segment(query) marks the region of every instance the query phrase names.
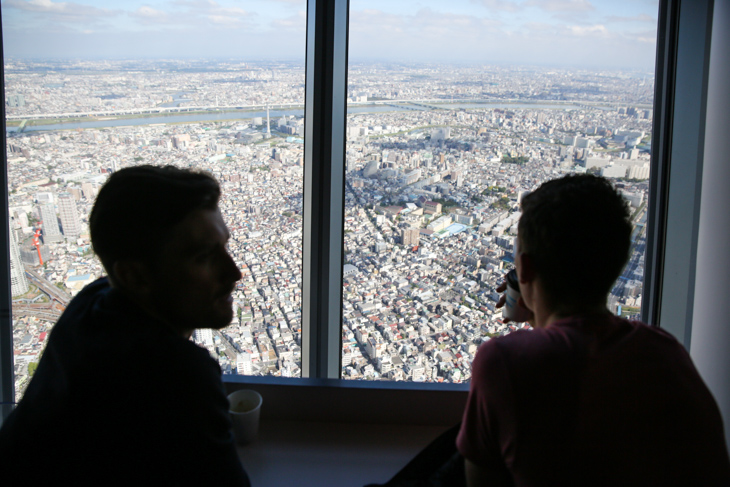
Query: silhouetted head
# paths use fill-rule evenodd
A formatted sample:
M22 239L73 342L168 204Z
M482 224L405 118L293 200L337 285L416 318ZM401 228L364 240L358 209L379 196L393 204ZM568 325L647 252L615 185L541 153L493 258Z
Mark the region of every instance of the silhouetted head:
M170 235L170 230L196 209L216 209L221 190L216 180L207 173L180 169L173 166L160 166L143 165L123 169L112 174L99 192L90 215L89 222L92 245L110 277L114 281L114 264L119 261L132 259L150 264L155 262Z
M186 337L196 328L222 328L232 320L232 293L241 275L227 248L230 235L217 204L221 192L215 179L206 173L182 170L173 167L138 166L121 170L112 175L100 191L90 217L91 242L109 275L111 284L129 296L146 311Z
M605 303L606 298L628 259L632 226L627 202L614 188L607 179L586 174L582 175L570 175L543 183L540 187L522 200L522 215L518 225L519 251L529 255L550 302L557 310Z

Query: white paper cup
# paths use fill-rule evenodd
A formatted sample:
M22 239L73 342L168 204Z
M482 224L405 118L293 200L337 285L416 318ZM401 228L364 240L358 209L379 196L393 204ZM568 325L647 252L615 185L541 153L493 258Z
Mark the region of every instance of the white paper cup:
M228 395L229 407L229 412L232 422L234 436L237 442L242 445L250 443L256 436L258 432L260 413L262 402L262 396L257 392L252 390L243 389L234 392Z

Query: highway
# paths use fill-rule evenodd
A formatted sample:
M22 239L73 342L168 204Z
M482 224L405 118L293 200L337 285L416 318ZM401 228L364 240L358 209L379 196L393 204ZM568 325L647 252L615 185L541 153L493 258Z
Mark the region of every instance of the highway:
M53 283L49 281L36 272L32 267L26 265L25 268L26 275L32 283L36 285L40 290L49 296L53 300L59 303L65 308L71 300L71 296L67 293L59 288Z

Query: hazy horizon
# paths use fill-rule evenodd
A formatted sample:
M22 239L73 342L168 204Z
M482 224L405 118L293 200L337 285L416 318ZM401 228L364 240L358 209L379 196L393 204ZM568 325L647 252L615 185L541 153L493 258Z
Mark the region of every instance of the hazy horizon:
M349 58L351 63L415 63L635 70L653 73L656 47L657 0L621 1L591 0L465 0L448 2L429 0L399 2L351 0ZM305 53L306 2L302 0L173 0L166 1L110 0L63 2L49 0L4 0L2 4L4 51L6 59L37 61L68 60L234 60L246 62L303 62Z

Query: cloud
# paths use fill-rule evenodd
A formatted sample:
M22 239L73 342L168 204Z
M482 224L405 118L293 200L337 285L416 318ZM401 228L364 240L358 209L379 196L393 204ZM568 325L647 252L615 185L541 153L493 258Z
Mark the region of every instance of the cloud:
M241 24L241 20L237 18L224 15L210 15L206 17L214 24L225 26L237 26Z
M207 8L211 6L215 6L218 4L212 0L176 0L170 3L174 5L187 7L194 8Z
M253 14L239 7L225 7L212 0L176 0L170 3L174 7L166 12L144 5L128 15L134 19L140 24L144 26L163 25L181 27L189 27L194 26L201 27L206 24L212 27L240 28L248 23Z
M373 40L377 38L394 38L402 34L404 42L419 44L425 40L437 36L440 43L446 42L457 46L460 39L482 35L500 25L498 21L480 17L439 12L424 7L411 15L400 15L383 12L379 10L369 9L350 12L350 31L360 35L368 34ZM369 41L363 38L364 43Z
M141 6L136 11L129 13L130 17L135 18L143 24L146 25L163 24L171 22L173 21L167 13L148 6Z
M155 19L163 18L167 16L166 13L148 6L142 6L135 12L132 15L144 18Z
M524 4L527 6L533 6L549 12L564 12L571 13L592 11L596 8L587 0L530 0Z
M192 10L204 11L212 15L218 16L222 15L239 16L250 15L246 10L236 7L226 7L220 6L215 0L177 0L170 3L177 6L186 7Z
M472 2L478 3L484 6L490 11L500 11L515 12L520 10L524 7L522 3L510 0L472 0Z
M588 36L592 36L605 37L609 36L609 32L604 25L597 24L599 25L585 26L580 26L576 25L570 26L565 26L566 31L574 36L583 37Z
M272 24L273 28L277 30L283 29L288 30L299 30L304 32L306 28L306 11L300 10L296 14L286 18L278 19L274 20Z
M642 22L655 23L657 22L657 18L647 14L640 14L635 16L630 17L620 16L610 16L605 19L609 22Z
M56 23L60 22L67 23L84 23L97 22L120 14L121 10L107 9L70 2L54 2L50 0L4 0L2 6L5 9L15 9L32 13L37 19L46 20Z
M355 63L372 61L486 64L531 64L556 66L567 65L590 67L640 67L650 70L655 57L654 42L651 32L643 30L639 33L629 33L611 28L610 23L595 21L589 22L572 20L567 22L555 19L564 12L550 12L515 20L503 19L496 20L488 16L454 14L425 8L411 13L400 15L370 8L350 11L350 60ZM633 52L631 57L626 57L625 52Z

